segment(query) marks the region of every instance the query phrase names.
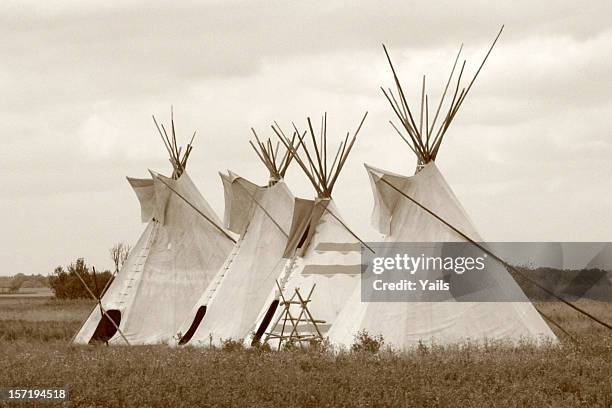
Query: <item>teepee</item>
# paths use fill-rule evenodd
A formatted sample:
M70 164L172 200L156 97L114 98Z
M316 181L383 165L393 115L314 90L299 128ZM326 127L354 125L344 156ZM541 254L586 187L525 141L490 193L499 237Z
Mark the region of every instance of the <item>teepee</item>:
M499 36L498 35L468 87L461 88L461 78L464 71L465 60L457 78L454 93L441 124L436 125L461 52L460 50L433 118L430 123L429 98L425 93L425 76L423 80L420 115L416 116L409 106L386 49L385 52L392 70L397 90L397 96L389 89L383 91L398 118L407 137L394 127L416 156L417 166L415 176L404 176L366 165L375 201L372 219L374 227L385 235L385 242L428 243L482 241L475 227L436 165L435 160L447 129L459 109ZM422 343L448 344L465 341L502 340L515 341L521 339L537 341L544 339L555 341L556 337L504 267L490 262L484 274L478 277L478 281L485 281L520 301L508 302L484 301L462 301L461 294L452 294L443 301L430 301L388 302L361 302L361 287L357 287L328 334L332 343L348 346L353 343L355 334L364 330L373 335L381 334L387 344L404 350ZM432 281L442 276L428 276Z
M147 226L125 263L95 308L74 338L75 343L103 342L121 344L150 344L166 342L172 338L194 304L211 281L232 247L233 239L221 226L221 221L193 183L185 170L192 147L193 137L184 150L177 145L173 119L170 136L163 125L158 129L168 151L173 169L172 178L151 171L151 178L145 179L127 178L141 205L141 219Z
M296 145L277 127L273 127L279 138L290 152L317 192L317 197L313 200L296 198L294 206L290 230L284 255L287 260L285 267L276 277L278 285L271 290L268 299L257 320L250 338L252 344L272 338L278 339L279 334L289 323L280 321L283 310L281 300L291 298L298 288L305 297L312 290L308 304L308 308L313 318L297 322L295 329L304 335L308 333L325 336L330 327L359 280L361 242L351 231L343 220L332 198L332 192L367 115L366 113L352 137L347 133L346 138L341 142L333 160L328 160L327 149L327 114L322 119L320 135L316 136L310 118L308 118L308 132L312 141L309 148L303 139ZM303 153L297 153L301 146ZM311 323L318 322L316 327Z
M270 177L266 186L259 186L231 172L221 175L225 193L225 227L239 235L239 239L211 283L194 306L188 318L181 327L176 338L178 344L208 345L212 343L216 345L227 339L241 340L247 337L251 328L269 293L275 285L275 280L285 263L283 256L291 223L294 197L283 180L286 171L292 160L292 156L287 149L283 156L279 154L280 142L274 147L270 140L262 143L253 129L256 141L250 142L257 155L269 172ZM293 134L294 143L298 134Z

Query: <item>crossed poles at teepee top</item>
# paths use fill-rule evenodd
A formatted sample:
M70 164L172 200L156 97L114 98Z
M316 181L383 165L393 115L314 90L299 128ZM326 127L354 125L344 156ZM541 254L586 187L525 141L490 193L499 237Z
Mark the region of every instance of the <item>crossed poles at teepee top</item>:
M98 292L98 295L94 294L87 284L76 270L75 272L77 276L87 291L92 298L97 301L100 311L102 316L105 316L119 333L127 345L131 345L123 333L110 315L106 311L103 307L101 301L101 297L104 293L113 279L109 279L101 292ZM93 272L94 283L97 291L97 281L95 273L95 266Z
M311 296L317 284L314 284L305 299L297 288L294 289L294 294L287 300L284 295L281 286L276 279L276 284L279 290L282 305L284 309L271 327L264 340L264 345L271 339L279 339L278 350L281 348L283 341L288 342L297 341L301 344L303 341L322 340L323 337L318 327L317 323L325 324L324 320L315 320L308 308L308 304L311 300ZM311 323L316 331L316 334L300 334L297 326L301 323ZM301 309L296 319L291 313L291 305L299 305ZM280 335L273 332L282 319L283 321ZM291 332L286 336L285 331L288 321L291 325Z

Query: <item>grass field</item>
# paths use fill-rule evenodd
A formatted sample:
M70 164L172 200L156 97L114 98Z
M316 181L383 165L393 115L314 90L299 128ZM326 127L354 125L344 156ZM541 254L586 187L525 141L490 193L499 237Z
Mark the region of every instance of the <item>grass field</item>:
M189 347L174 349L164 346L73 346L68 342L93 306L91 301L59 301L47 298L26 297L0 298L0 387L58 387L69 386L71 406L104 407L144 407L247 406L270 407L299 406L345 406L349 407L388 406L408 407L437 406L500 407L516 406L547 407L612 407L612 339L609 333L560 304L548 303L540 305L541 309L568 330L579 344L574 343L553 327L563 341L562 345L537 347L527 344L516 346L493 344L479 347L467 344L450 347L423 347L408 353L399 353L386 349L376 354L341 351L283 351L200 349ZM608 322L612 321L612 303L582 302L583 307Z

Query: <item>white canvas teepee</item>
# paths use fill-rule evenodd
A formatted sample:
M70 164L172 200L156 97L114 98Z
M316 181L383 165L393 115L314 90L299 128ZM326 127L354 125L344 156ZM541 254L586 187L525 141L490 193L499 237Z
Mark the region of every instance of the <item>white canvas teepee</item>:
M303 297L316 285L308 306L314 320L318 321L317 328L308 319L298 322L296 330L302 335L320 333L325 336L330 327L359 280L360 266L360 243L354 234L348 229L331 197L333 187L348 156L366 116L362 120L352 139L347 138L341 143L333 163L328 167L327 154L326 115L322 123L322 130L318 144L309 118L309 131L314 151L310 151L303 142L295 146L283 134L280 129L276 129L278 135L312 183L319 196L315 200L296 199L288 242L284 254L288 261L285 267L277 278L280 289L276 287L270 293L265 307L261 311L253 330L252 342L266 341L271 335L278 336L283 330L283 326L291 332L287 322L282 320L281 290L287 299L292 296L296 288L302 291ZM299 146L303 148L304 154L298 154Z
M283 180L284 175L292 159L288 151L283 157L278 157L278 146L274 150L269 140L265 145L257 139L257 145L251 144L271 174L268 186L260 187L232 173L228 175L221 174L225 193L225 225L232 231L241 235L230 254L212 282L192 309L190 316L181 327L177 336L178 344L207 345L211 343L217 345L225 339L241 340L247 337L259 312L263 307L269 293L275 285L275 280L286 261L283 257L293 210L293 196Z
M373 335L381 334L388 345L403 349L412 347L422 342L427 343L446 344L464 341L503 340L515 341L521 339L537 341L544 339L555 341L556 337L504 267L493 262L479 278L492 284L499 290L512 295L516 302L487 302L463 301L454 294L445 301L375 302L361 302L361 287L357 288L338 317L329 334L332 343L348 346L353 343L355 334L363 330ZM460 93L456 93L440 128L435 127L435 117L432 123L428 122L427 97L425 103L426 120L416 124L406 101L398 79L393 71L399 95L397 100L390 91L384 91L410 140L400 134L417 156L418 165L416 174L410 178L367 166L375 201L373 220L374 226L386 236L385 242L467 242L467 237L472 241L482 241L466 213L436 166L434 161L447 128L476 77ZM456 88L460 88L460 76Z
M329 334L331 342L348 346L353 343L355 334L363 329L371 334L382 334L387 344L401 348L416 346L420 342L442 344L454 343L469 340L515 340L526 339L538 341L542 339L554 340L555 336L525 296L522 301L508 302L469 302L453 299L443 302L361 302L361 287L357 287ZM401 176L367 166L375 199L373 222L386 237L386 242L465 242L465 239L415 204L406 199L382 180L385 180L435 213L475 241L482 241L471 221L434 163L430 161L413 177ZM517 294L522 294L521 290L503 265L488 265L483 281L502 289L514 299L519 300ZM431 281L440 277L428 276Z
M180 324L224 261L232 246L232 238L220 227L221 222L184 170L191 147L191 142L187 147L183 156L178 152L173 127L172 138L165 137L166 146L172 151L171 160L174 170L172 179L153 172L150 179L128 179L140 201L142 221L147 223L147 227L119 273L73 340L77 343L86 343L98 341L120 344L149 344L167 342L174 336Z

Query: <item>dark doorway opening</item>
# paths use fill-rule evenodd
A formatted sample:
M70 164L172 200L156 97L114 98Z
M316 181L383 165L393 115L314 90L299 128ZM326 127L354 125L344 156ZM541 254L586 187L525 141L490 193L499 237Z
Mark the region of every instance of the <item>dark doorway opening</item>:
M97 327L92 337L89 342L90 344L102 342L103 343L107 343L116 333L120 323L121 319L121 311L114 309L110 309L112 310L107 310L105 314L103 314Z
M189 342L195 333L201 322L205 316L207 307L205 306L200 306L197 311L194 319L187 332L183 335L179 341L178 345L183 345Z
M302 249L308 237L310 228L310 225L308 225L300 239L297 246L297 249Z
M264 334L272 319L279 304L279 300L277 299L272 302L265 315L258 329L253 338L251 346L253 346L260 342L261 338Z

